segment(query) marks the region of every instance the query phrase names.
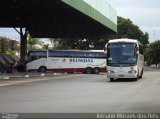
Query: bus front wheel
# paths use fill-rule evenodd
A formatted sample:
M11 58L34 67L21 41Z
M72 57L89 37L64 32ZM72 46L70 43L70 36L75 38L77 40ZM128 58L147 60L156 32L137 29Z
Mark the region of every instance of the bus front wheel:
M141 76L140 74L139 78L142 79L143 72L143 68L141 71Z
M93 71L91 67L87 67L86 69L86 73L89 74L91 74Z
M110 78L111 83L112 82L115 81L114 78Z
M42 72L46 72L47 70L48 69L44 66L39 67L39 70L37 71Z

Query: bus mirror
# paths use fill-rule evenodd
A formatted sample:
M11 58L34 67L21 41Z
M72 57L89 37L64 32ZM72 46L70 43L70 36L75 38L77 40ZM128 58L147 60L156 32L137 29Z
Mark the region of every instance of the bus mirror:
M107 54L107 50L103 52L105 53L106 54Z
M108 42L104 47L104 53L107 54Z
M135 46L135 50L134 55L140 54L139 53L139 48L136 44Z
M139 54L139 47L136 46L136 53Z

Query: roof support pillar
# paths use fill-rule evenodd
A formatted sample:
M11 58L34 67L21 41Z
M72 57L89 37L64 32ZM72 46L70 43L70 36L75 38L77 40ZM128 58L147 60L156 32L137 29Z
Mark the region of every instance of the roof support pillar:
M27 34L28 34L28 32L26 28L24 29L22 27L20 28L20 42L21 42L21 45L20 45L20 61L24 63L25 62L25 58L27 54ZM24 30L24 31L23 31Z

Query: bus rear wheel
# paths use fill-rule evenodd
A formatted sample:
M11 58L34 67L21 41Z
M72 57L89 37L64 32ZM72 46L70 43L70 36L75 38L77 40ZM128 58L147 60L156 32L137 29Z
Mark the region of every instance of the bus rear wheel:
M46 72L47 70L48 69L44 66L39 67L39 70L37 71L42 72Z
M91 67L87 67L85 72L87 73L85 74L91 74L93 71Z
M94 74L99 74L100 70L98 67L95 67L94 70Z

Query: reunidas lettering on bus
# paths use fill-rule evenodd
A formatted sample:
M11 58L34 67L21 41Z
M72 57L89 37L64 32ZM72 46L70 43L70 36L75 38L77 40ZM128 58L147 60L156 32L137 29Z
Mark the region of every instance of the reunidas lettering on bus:
M73 62L78 62L91 63L93 62L93 59L82 59L80 58L76 59L72 58L68 61Z

